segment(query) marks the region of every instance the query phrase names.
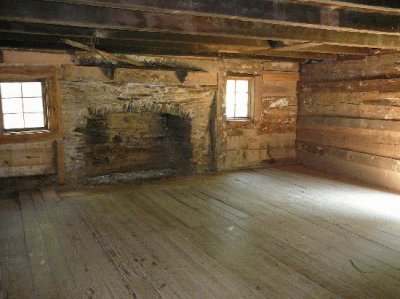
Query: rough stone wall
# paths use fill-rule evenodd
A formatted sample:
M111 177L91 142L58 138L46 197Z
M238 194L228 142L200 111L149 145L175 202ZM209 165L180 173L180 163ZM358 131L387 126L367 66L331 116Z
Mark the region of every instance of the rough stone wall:
M297 154L300 161L305 165L325 171L359 179L369 183L400 191L400 92L400 70L398 65L400 54L389 54L369 58L362 60L324 64L307 65L302 68L299 92L299 115L297 134Z

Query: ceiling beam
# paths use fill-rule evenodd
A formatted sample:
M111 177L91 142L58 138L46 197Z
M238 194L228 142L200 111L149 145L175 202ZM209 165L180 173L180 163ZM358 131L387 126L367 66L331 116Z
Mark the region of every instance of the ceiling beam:
M84 27L52 25L36 23L26 23L7 21L0 21L0 33L27 34L34 34L44 36L53 36L63 38L70 38L74 37L92 39L107 39L125 42L141 40L188 43L201 43L219 45L246 47L248 49L270 48L268 41L260 39L261 40L241 38L230 38L215 36L196 35L184 34L177 34L165 32L155 32L137 31L106 29L100 29Z
M335 8L338 10L337 17L337 21L332 25L338 29L347 29L399 33L400 25L400 11L399 9L390 16L388 12L383 15L379 11L367 11L353 8L367 5L353 4L354 1L302 0L254 0L208 1L202 0L180 1L150 0L40 0L49 2L90 5L90 6L138 10L153 12L159 12L173 14L180 14L196 16L206 16L232 18L244 20L277 22L296 23L300 26L305 25L317 27L326 25L322 20L327 9ZM382 9L382 6L369 6L370 8L374 7ZM347 9L351 9L351 15ZM390 9L396 11L396 9L392 8Z
M247 47L215 45L200 43L186 43L166 41L132 40L127 41L104 39L99 39L92 46L105 51L115 53L130 53L178 55L178 54L187 55L211 56L216 57L222 53L240 56L246 55L247 56L281 57L301 59L336 60L336 55L315 52L311 53L304 52L284 51L278 52L264 48L259 48L250 52L243 52ZM66 48L64 40L54 36L43 36L35 34L4 33L0 35L0 47L44 48L49 47L49 49L59 49ZM68 37L79 43L90 45L93 40L86 38ZM74 47L69 48L74 50Z
M366 13L374 13L385 14L400 15L400 2L396 0L339 0L280 0L287 3L292 3L310 5L316 7L320 7L330 9L348 9Z
M347 47L331 45L317 45L306 48L299 49L296 51L305 51L309 53L319 53L344 54L348 55L363 56L369 56L374 54L374 50L370 48L351 47Z
M0 7L0 20L16 22L83 27L95 29L111 29L131 31L139 31L158 32L232 38L275 40L306 42L310 41L345 46L379 48L390 49L400 48L400 39L398 35L369 33L369 32L338 31L325 28L301 27L295 24L279 24L263 22L246 21L226 18L215 18L199 16L178 15L154 12L117 9L41 1L19 0L17 6L14 0L2 0Z
M271 49L277 51L303 51L311 53L326 53L346 55L366 56L374 54L374 50L370 48L353 47L349 47L332 45L327 45L319 43L309 42L303 43L289 44L285 44L280 42L276 42L270 41Z
M290 44L289 45L283 44L279 45L274 43L271 44L273 45L272 49L278 51L294 51L301 50L305 48L307 49L308 48L315 46L321 45L320 43L310 42L304 42L306 43L302 43Z

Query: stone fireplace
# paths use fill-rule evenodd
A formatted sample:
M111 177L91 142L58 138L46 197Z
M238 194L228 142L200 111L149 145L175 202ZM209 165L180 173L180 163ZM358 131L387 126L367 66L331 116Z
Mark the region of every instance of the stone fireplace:
M122 172L145 170L173 169L176 173L185 174L192 173L191 119L187 117L166 113L146 112L121 112L95 116L88 119L86 128L87 156L86 160L90 175L99 175L117 171Z
M97 176L110 173L143 171L161 169L173 169L175 173L182 174L202 172L213 168L211 140L212 129L211 122L216 92L216 85L198 85L184 81L166 82L165 74L175 79L175 72L164 72L160 75L156 72L151 72L152 77L140 77L130 78L126 76L108 82L88 81L63 81L62 85L66 171L70 178ZM147 81L142 83L123 82L128 79ZM143 76L147 72L131 70Z

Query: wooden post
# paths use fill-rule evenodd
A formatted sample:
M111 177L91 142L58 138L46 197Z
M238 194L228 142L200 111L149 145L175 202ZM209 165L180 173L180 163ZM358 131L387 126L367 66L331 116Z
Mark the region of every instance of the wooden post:
M64 153L64 149L63 136L62 127L61 104L61 99L60 82L55 75L53 79L54 83L55 90L54 94L55 106L55 127L57 136L56 141L56 160L58 179L59 184L65 184L65 174Z
M65 174L64 155L64 146L62 136L61 138L57 138L56 143L56 151L57 167L58 181L60 184L64 184L65 182Z

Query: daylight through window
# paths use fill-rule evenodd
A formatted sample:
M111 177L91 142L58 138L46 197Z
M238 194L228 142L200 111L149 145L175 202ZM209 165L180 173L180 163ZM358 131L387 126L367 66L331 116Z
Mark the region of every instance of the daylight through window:
M44 102L43 97L42 82L4 82L0 84L0 95L2 112L3 126L4 131L5 130L42 129L46 127Z
M242 119L249 118L250 94L250 81L247 79L228 79L226 86L226 115L227 119Z

